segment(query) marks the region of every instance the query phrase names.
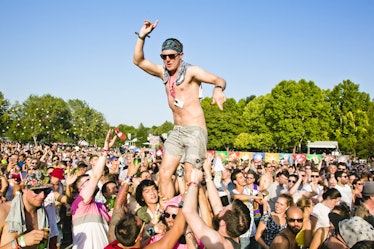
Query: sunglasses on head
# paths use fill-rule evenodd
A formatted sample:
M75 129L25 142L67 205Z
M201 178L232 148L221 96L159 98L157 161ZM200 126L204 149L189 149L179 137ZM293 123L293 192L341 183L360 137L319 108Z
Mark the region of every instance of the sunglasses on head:
M38 195L43 192L44 192L44 194L45 196L49 194L52 190L51 188L45 188L43 189L35 189L31 190L35 193L34 194Z
M160 56L163 60L167 59L168 56L170 60L171 58L171 60L176 58L180 53L177 53L173 54L160 54Z
M177 215L176 214L172 214L165 212L164 215L165 218L168 218L172 217L172 219L175 219Z
M291 222L295 222L302 223L303 222L303 218L293 219L295 218L287 218L287 221Z

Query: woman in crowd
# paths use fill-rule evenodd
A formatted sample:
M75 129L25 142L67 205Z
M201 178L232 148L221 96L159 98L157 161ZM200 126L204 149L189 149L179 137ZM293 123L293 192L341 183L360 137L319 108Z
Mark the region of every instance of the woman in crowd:
M328 215L333 208L337 205L338 205L341 199L341 195L339 191L335 188L331 188L326 190L323 194L323 201L321 202L316 204L313 209L313 216L314 216L318 219L317 222L315 229L317 229L321 227L329 227L329 219Z
M289 207L294 205L293 200L291 196L286 194L281 194L277 199L275 206L275 212L265 212L265 209L263 215L258 225L257 230L255 237L256 240L261 247L265 249L269 249L269 247L274 238L280 231L286 227L286 212ZM267 205L264 205L267 211Z

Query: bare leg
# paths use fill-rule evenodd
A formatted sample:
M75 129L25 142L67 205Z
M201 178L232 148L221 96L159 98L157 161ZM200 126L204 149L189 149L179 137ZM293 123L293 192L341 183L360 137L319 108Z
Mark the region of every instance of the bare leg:
M159 186L162 197L165 197L169 199L175 196L175 190L174 185L172 181L172 175L174 174L177 167L180 161L180 159L181 158L168 155L164 155L162 159L162 160L159 172Z

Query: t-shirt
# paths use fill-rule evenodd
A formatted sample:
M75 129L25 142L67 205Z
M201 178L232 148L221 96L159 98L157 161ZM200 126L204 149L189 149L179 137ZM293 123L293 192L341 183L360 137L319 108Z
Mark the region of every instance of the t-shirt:
M331 209L323 204L321 203L317 203L313 208L312 215L316 217L317 219L317 221L315 229L316 230L321 227L330 227L330 221L328 215L330 213Z
M352 190L349 185L347 185L341 186L337 184L335 187L340 193L342 197L341 196L341 201L346 202L351 209L352 205Z
M92 200L87 204L84 203L81 195L79 195L72 204L71 208L72 216L72 224L73 244L73 248L77 249L81 249L85 248L90 249L101 249L108 245L108 241L107 237L108 231L108 224L110 217L104 205L100 203L97 203Z

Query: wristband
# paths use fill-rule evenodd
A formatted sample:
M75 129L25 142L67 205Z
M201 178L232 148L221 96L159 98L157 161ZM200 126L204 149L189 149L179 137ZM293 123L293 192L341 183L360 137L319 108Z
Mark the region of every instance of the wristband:
M106 156L108 154L109 150L105 149L102 149L101 152L101 154Z
M176 171L177 176L181 178L182 177L184 176L184 169L182 168L178 168Z
M146 230L147 235L151 237L155 235L155 231L153 226L149 226Z
M213 181L211 180L213 179L209 178L205 180L206 183L211 182Z
M191 231L188 232L184 235L186 236L191 235L192 236L195 234Z
M213 88L220 88L223 92L224 90L224 88L222 86L218 85L217 85Z
M145 40L146 37L150 38L150 36L148 35L140 36L140 33L139 32L135 32L136 36L137 35L139 39L144 40Z
M19 243L21 247L26 247L26 242L25 244L24 236L23 235L19 237Z
M189 186L193 184L197 186L198 188L199 184L198 182L191 181L186 185Z

